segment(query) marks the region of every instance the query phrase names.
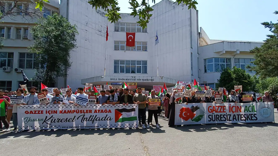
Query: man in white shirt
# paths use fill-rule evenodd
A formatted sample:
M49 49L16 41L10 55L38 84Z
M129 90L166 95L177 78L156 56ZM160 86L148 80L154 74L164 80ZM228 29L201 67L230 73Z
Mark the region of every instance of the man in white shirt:
M88 95L84 93L84 92L83 88L79 87L81 88L78 88L78 93L79 93L77 97L76 96L76 101L75 105L77 105L86 106L88 102Z
M64 101L65 100L69 103L67 104L72 104L76 103L76 99L72 94L72 92L70 88L68 88L66 92L66 96L64 97Z
M42 93L45 95L49 102L52 100L53 96L49 94L47 89L42 89Z

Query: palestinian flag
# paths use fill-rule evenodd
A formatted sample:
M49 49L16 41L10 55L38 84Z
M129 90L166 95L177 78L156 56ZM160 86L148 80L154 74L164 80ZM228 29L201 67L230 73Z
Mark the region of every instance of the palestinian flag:
M198 84L195 78L194 80L194 84L193 84L195 88L199 90L200 92L202 90L200 86L198 86Z
M124 89L128 88L127 84L124 82L122 88Z
M46 89L44 88L49 88L47 86L42 83L41 84L41 90Z
M124 108L122 109L116 109L115 112L115 121L116 123L119 122L136 121L137 119L137 115L135 111L135 108L129 109Z
M167 92L167 87L165 83L164 84L164 88L163 86L164 92L165 95Z
M68 86L67 84L67 88L70 88L69 84Z
M240 88L239 88L234 91L237 93L241 93L241 92Z
M6 114L6 105L3 99L0 99L0 117L7 115ZM2 124L2 123L1 122L1 124Z
M207 85L204 85L204 89L207 90L208 90L206 86Z
M163 87L162 87L159 92L158 95L159 98L160 96L161 95L163 91Z
M95 95L99 94L99 93L95 86L94 85L93 91L94 89Z
M77 93L77 89L74 94L76 95Z
M257 100L257 102L262 102L263 98L262 100L262 97L258 97Z
M227 100L227 95L225 87L223 90L223 102L226 102Z
M191 89L191 85L189 84L188 84L186 89L190 90Z
M179 103L177 104L182 103L182 98L180 97L175 99L176 103Z

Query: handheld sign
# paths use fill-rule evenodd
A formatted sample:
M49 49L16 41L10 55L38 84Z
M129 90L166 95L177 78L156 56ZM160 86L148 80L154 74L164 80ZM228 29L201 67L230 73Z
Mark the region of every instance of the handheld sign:
M242 95L242 101L245 102L249 102L253 101L253 99L252 94L244 94L246 95Z
M62 95L66 95L67 88L61 88L60 90L62 94Z
M224 88L220 87L219 87L218 91L220 92L218 93L223 93Z
M222 99L221 94L215 94L215 103L217 104L221 104L222 103Z
M191 97L191 90L185 90L184 95L186 97Z
M241 93L242 91L242 85L236 85L235 84L234 89L236 93Z
M160 107L161 103L160 99L149 99L148 102L149 104L148 109L151 110L157 110L158 108L159 105Z
M38 99L39 99L41 105L45 105L49 104L49 102L45 95L43 93L39 93L38 95Z
M18 104L22 104L23 102L23 98L25 97L21 96L18 96L20 97L16 96L14 97L10 97L10 103L11 105Z
M96 97L94 95L90 95L88 98L88 104L96 104Z
M206 97L212 97L212 90L206 90L205 93L206 91L205 96Z
M195 93L196 97L201 97L201 98L205 97L205 92L203 91L196 91Z

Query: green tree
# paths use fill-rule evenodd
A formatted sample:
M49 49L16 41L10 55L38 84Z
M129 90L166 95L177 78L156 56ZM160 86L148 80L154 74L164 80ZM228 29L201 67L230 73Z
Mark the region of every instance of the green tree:
M249 75L251 74L246 73L245 70L243 70L239 68L234 67L233 69L226 69L222 72L219 80L218 81L218 86L220 87L224 87L229 91L234 89L234 85L242 85L243 87L243 91L252 91L254 84L254 79Z
M255 54L254 55L255 60L253 63L255 66L250 67L249 65L248 68L256 72L256 74L263 78L272 77L277 77L278 75L278 49L278 23L266 22L265 22L261 24L263 25L267 28L269 28L272 35L267 35L267 38L262 46L259 49L258 47L250 51L250 52ZM278 14L278 11L276 11L275 14Z
M66 77L67 70L71 64L69 59L70 57L70 50L75 47L76 38L75 37L77 33L76 26L71 25L65 18L57 14L52 15L54 16L49 16L45 19L41 19L37 25L33 27L32 31L34 38L34 45L29 48L31 52L39 54L36 63L39 64L35 78L35 80L40 81L47 85L51 86L54 84L57 77Z

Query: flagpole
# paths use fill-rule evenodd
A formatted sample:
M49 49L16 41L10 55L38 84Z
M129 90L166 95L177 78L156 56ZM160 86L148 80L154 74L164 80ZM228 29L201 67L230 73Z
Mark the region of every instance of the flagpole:
M106 74L106 68L107 54L107 44L108 40L106 40L105 49L105 57L104 70L104 75L103 75L105 78ZM107 21L106 33L105 34L105 38L106 38L108 31L108 23Z

